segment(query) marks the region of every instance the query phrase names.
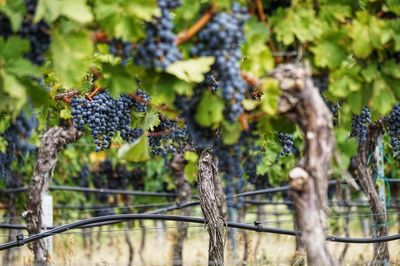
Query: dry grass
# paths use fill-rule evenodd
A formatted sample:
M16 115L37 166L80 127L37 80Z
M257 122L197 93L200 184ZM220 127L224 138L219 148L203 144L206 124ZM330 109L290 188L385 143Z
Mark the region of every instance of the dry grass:
M128 247L125 241L123 227L115 227L111 228L107 227L97 228L93 231L102 230L101 241L97 241L97 233L92 234L94 243L91 249L84 249L81 233L77 230L53 237L54 249L52 255L52 261L54 265L78 266L83 265L128 265ZM229 240L226 249L226 265L248 265L252 266L265 265L291 265L293 256L295 252L295 238L290 236L268 234L264 233L248 232L249 258L247 264L235 263L234 255L229 250ZM171 265L172 250L171 245L176 230L174 222L166 222L167 230L159 229L161 224L149 221L146 224L146 244L142 256L143 262L140 255L141 230L137 224L130 232L135 251L134 258L134 265L149 265L153 266L160 265ZM207 231L204 226L190 225L189 234L184 246L183 265L207 265L208 238ZM373 244L350 244L345 260L343 265L366 265L371 260L373 253ZM400 265L400 241L391 241L389 245L392 265ZM19 259L14 265L31 265L32 256L26 246L17 249ZM355 216L350 225L351 237L363 237L359 224L359 220ZM235 262L242 262L243 254L243 249L245 242L240 230L237 239L237 248L236 253L240 257ZM268 223L263 226L278 227L292 229L291 215L280 218L282 223L278 226L274 223ZM340 255L345 244L328 242L328 247L337 259ZM245 217L248 222L254 221L254 214L249 214ZM393 226L390 233L395 235L399 230ZM275 221L274 216L268 218L261 221ZM339 228L343 228L343 219L339 219ZM200 216L200 210L195 210L194 216ZM259 249L255 248L259 241ZM0 252L0 257L5 253ZM267 209L272 211L277 209Z
M101 244L95 242L92 250L84 250L82 244L82 237L78 234L65 234L54 237L54 249L52 261L56 265L67 265L71 266L80 265L127 265L128 255L128 249L124 237L123 232L118 231L102 233ZM249 232L248 235L250 257L247 265L290 265L295 247L294 238L289 236L280 236L269 234L260 234L253 232ZM130 234L133 240L135 247L135 252L134 265L170 265L171 245L171 240L174 229L168 229L166 234L160 229L147 231L147 239L145 248L143 254L144 262L140 261L139 248L141 236L140 230L133 230ZM184 249L183 265L207 265L207 260L208 236L205 228L201 227L191 227L188 239L185 244ZM352 244L349 248L344 265L365 265L371 258L373 251L373 244L366 245ZM398 241L394 241L389 243L392 265L400 265L400 245ZM20 256L20 260L14 265L30 265L31 260L31 256L26 246L18 249ZM345 244L338 243L328 243L329 247L332 253L338 258ZM244 243L241 234L238 235L238 254L241 259L243 256L243 249ZM233 254L230 252L226 252L226 265L234 265ZM260 243L259 250L255 250L255 245L260 237ZM167 226L173 226L173 223L167 223Z

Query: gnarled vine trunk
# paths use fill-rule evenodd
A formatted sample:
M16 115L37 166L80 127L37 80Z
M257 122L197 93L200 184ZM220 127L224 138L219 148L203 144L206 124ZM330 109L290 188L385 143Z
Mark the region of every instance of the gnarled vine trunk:
M318 89L314 85L311 78L311 70L309 66L304 64L286 64L277 67L272 74L279 82L282 92L279 103L279 112L300 126L303 133L304 139L304 158L298 162L298 164L289 174L291 181L291 196L293 200L299 228L302 233L301 238L306 248L308 265L338 265L328 250L325 240L326 230L326 219L325 210L327 206L328 171L333 153L334 141L332 130L332 117L327 106L321 96Z
M188 203L191 199L192 194L190 184L189 184L184 171L185 164L185 160L183 154L175 154L171 163L171 167L173 172L176 189L177 197L179 204ZM183 243L187 236L188 224L184 222L177 222L177 230L172 246L173 255L172 260L172 265L183 265ZM190 216L191 210L190 208L183 208L180 214L184 216Z
M373 156L377 146L377 141L382 135L384 128L384 120L378 120L378 121L370 125L368 129L367 140L358 146L358 154L351 159L350 171L359 182L362 189L366 195L373 215L374 227L374 236L378 237L387 236L388 234L387 221L385 203L380 197L373 177L379 175L378 174L377 156ZM371 265L386 265L389 261L389 252L387 242L382 242L374 244L374 256Z
M58 152L62 150L67 144L75 142L80 137L80 133L73 127L60 127L56 126L46 131L43 137L42 142L37 155L37 160L32 178L29 185L28 200L27 210L23 213L23 217L26 218L28 234L37 234L41 232L43 224L42 217L42 198L48 191L48 187L51 180L51 177L56 165L58 157ZM47 265L49 262L49 253L44 240L40 240L32 243L29 247L34 253L34 261L35 265Z
M226 207L225 197L218 175L217 160L210 149L206 149L201 154L198 165L198 179L197 177L199 192L200 204L207 226L209 237L209 246L208 253L209 251L208 266L220 266L224 265L224 243L225 245L224 236L225 227Z

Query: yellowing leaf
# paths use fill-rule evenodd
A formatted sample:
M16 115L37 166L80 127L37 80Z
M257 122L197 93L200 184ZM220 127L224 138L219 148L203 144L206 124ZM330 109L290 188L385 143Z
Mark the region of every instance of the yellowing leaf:
M204 74L210 70L210 66L214 63L214 57L199 57L201 58L190 59L182 61L177 61L167 67L166 72L176 76L176 77L187 82L194 82L198 83L204 80Z

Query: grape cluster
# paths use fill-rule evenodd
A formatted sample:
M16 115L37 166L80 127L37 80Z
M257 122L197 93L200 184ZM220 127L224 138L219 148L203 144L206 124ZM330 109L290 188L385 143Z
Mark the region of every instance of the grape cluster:
M27 17L26 16L23 22L19 31L20 36L29 40L30 44L30 51L24 56L32 62L37 65L42 65L44 62L44 53L49 49L51 41L49 33L50 29L48 24L42 20L37 23L38 24L33 23L33 19L34 12ZM26 1L31 2L30 5L36 5L35 1ZM29 13L29 7L28 10Z
M134 107L137 112L146 112L147 110L147 106L150 101L150 96L144 91L140 89L137 89L135 94L136 96L134 99Z
M225 114L229 120L235 120L243 110L241 103L244 98L244 94L248 86L241 76L240 66L241 54L240 46L244 39L243 26L248 17L247 10L235 2L232 6L232 14L225 13L221 12L214 16L212 20L199 32L196 44L191 48L190 53L194 56L211 56L215 57L215 63L213 64L211 72L206 74L205 85L213 91L218 87L221 91L222 97L229 102L225 110Z
M243 132L240 140L244 148L243 155L243 166L244 170L248 177L250 183L254 183L258 179L257 170L257 166L261 162L262 156L261 151L262 153L262 148L257 142L258 136L256 132L254 123L249 125L249 130Z
M32 113L28 114L23 109L16 119L1 136L7 141L7 147L5 152L0 152L0 180L4 178L7 186L12 186L13 180L11 176L11 169L12 163L17 157L22 159L25 156L32 152L36 151L36 147L28 142L28 140L38 123L36 117Z
M281 146L281 150L279 154L278 153L278 157L286 156L293 152L293 136L289 134L285 133L279 132L278 137L279 142Z
M112 138L118 130L120 131L120 135L126 142L133 142L142 135L143 131L139 128L131 128L131 110L135 102L132 98L124 94L115 100L105 91L95 95L91 101L83 98L73 98L71 102L72 112L74 125L78 130L83 130L86 123L89 127L96 146L96 152L110 147Z
M398 158L400 154L400 104L396 104L398 105L395 105L390 113L387 118L388 127L389 131L389 135L391 139L391 145L393 153L395 158Z
M243 175L244 173L242 165L242 146L240 142L232 145L227 145L220 143L215 147L214 152L218 159L218 167L221 172L225 181L225 186L224 190L226 195L227 205L229 207L241 208L243 202L243 198L233 198L233 194L242 192L245 184L245 181Z
M325 75L313 76L312 80L313 79L314 86L318 88L321 94L322 94L328 89L329 85L329 78L328 74L323 74Z
M371 122L371 113L368 107L364 107L361 112L360 115L353 115L352 123L351 128L351 136L356 138L358 142L360 145L364 144L367 138L368 130L368 126Z
M161 117L161 121L159 125L155 127L153 131L149 132L149 143L152 154L165 156L169 153L183 152L187 149L190 144L190 140L188 131L185 127L181 127L174 121Z
M194 116L196 112L196 108L201 98L201 92L202 90L198 87L194 88L194 95L190 98L183 96L178 95L175 99L174 104L177 109L181 111L180 116L184 119L188 134L191 140L190 145L198 150L203 150L211 146L214 142L216 131L210 128L202 127L196 123Z
M161 16L153 18L152 22L146 24L146 38L142 44L138 45L137 52L135 59L136 63L147 68L165 69L172 63L182 58L182 56L176 45L176 36L173 32L174 27L170 11L173 8L179 3L179 1L165 0L157 0L161 11Z
M269 15L273 15L276 13L277 9L282 8L286 8L291 6L291 0L270 0L272 1L268 1L266 6L265 7L265 14Z
M121 58L121 62L124 66L126 64L129 59L130 58L133 47L132 48L132 43L125 41L119 38L113 38L109 43L109 49L110 53L117 57L119 57Z
M44 62L44 58L43 54L49 49L50 43L51 41L49 31L50 33L50 28L48 24L42 20L37 23L34 23L33 20L35 13L37 4L37 0L25 0L25 4L27 12L23 19L22 24L20 28L17 33L19 36L28 40L30 44L30 51L24 56L28 59L33 63L37 65L42 65ZM10 37L12 33L11 27L9 19L2 14L0 14L0 36L6 38Z
M160 8L161 9L170 9L170 10L178 8L182 3L181 0L158 0L158 5Z
M0 36L6 39L13 33L12 30L10 22L8 18L8 17L1 13L0 14Z

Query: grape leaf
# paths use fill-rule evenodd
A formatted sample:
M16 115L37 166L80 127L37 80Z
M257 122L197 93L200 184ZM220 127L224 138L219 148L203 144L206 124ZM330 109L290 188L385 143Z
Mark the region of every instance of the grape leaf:
M173 63L167 67L166 72L176 76L180 79L187 82L194 82L198 83L204 80L204 73L208 72L211 66L214 62L214 57L201 57L199 58L191 59L179 61Z
M217 96L213 94L209 93L205 93L202 98L197 108L195 119L201 126L208 127L218 124L223 120L223 115L222 113L224 109L224 104L222 100Z
M134 142L129 144L124 144L118 151L118 158L128 160L126 161L139 162L145 161L149 159L150 159L148 138L146 134L142 134L142 136Z

